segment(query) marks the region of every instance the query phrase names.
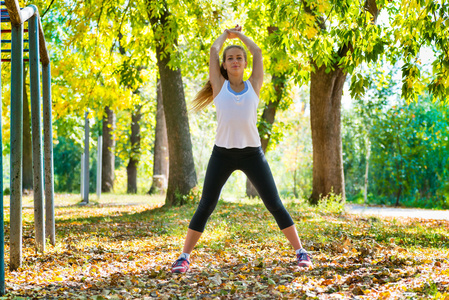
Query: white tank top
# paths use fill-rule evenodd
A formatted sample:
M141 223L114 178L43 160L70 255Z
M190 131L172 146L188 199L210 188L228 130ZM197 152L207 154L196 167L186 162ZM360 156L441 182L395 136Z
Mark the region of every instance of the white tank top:
M259 99L252 86L250 81L244 81L248 88L241 94L235 94L230 91L229 81L225 80L220 92L214 99L217 113L217 121L218 121L215 144L220 147L229 148L234 148L257 147L261 145L260 139L257 127L257 110Z

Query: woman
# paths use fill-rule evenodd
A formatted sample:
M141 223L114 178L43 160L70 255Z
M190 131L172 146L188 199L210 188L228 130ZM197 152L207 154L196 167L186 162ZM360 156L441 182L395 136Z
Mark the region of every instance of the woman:
M311 259L307 252L303 249L294 224L291 217L280 200L271 171L263 153L257 127L257 108L259 100L259 93L263 83L263 60L261 50L253 41L243 34L241 26L237 25L234 29L227 29L216 39L210 50L209 81L196 97L193 103L194 110L199 110L214 102L217 112L217 119L218 123L214 148L206 172L202 197L195 213L190 222L182 254L172 265L172 273L183 273L189 271L189 256L204 230L206 223L216 206L223 186L233 171L242 170L254 185L267 208L274 217L278 225L296 251L298 266L303 267L312 267ZM253 64L252 73L248 81L243 81L244 70L247 66L247 60L246 53L243 47L236 45L228 46L223 53L223 64L219 65L219 53L225 40L239 38L247 47L253 56Z

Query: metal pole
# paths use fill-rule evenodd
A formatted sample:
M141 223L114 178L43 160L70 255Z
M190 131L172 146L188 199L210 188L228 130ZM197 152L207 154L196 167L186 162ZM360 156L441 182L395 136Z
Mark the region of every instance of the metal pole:
M21 266L22 262L22 163L23 141L22 137L23 125L23 32L23 24L18 25L11 25L12 52L11 57L11 135L10 146L11 160L10 164L11 168L10 220L10 270L16 270Z
M96 187L97 199L99 200L101 196L101 186L102 166L102 146L103 142L102 135L99 135L98 139L97 150L97 178Z
M81 166L80 183L80 189L81 199L83 202L84 198L84 152L81 156Z
M45 227L46 231L45 233L46 237L50 239L50 244L55 245L55 225L54 202L54 177L53 154L52 118L51 80L51 65L49 64L43 65L42 74L43 78L42 83L43 92L44 132L44 151L45 173Z
M40 91L39 52L38 23L38 16L36 12L28 21L29 31L29 51L30 73L30 92L32 131L33 153L33 172L34 206L34 218L35 236L36 250L42 253L45 251L45 234L44 211L43 180L43 162L42 139L42 124Z
M3 191L3 159L2 146L3 148L2 141L2 122L1 124L2 108L1 77L1 60L0 63L0 228L0 286L0 294L2 297L5 293L5 266L4 261L5 257L4 248L4 212ZM0 35L1 33L1 26L0 28Z
M85 204L89 203L89 125L88 112L86 112L85 115L85 130L84 159L84 197L83 201Z

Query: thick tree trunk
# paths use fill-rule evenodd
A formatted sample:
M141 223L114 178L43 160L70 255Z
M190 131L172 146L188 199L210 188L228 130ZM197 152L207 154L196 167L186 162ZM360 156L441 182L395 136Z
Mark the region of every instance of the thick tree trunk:
M159 193L163 193L167 188L167 183L169 167L168 152L168 145L166 125L163 105L162 100L162 90L159 78L157 84L157 110L156 117L155 140L154 148L153 171L153 178L152 185L148 193L150 194Z
M102 126L103 136L102 159L102 179L101 188L102 192L112 192L114 185L115 156L115 141L114 137L115 121L115 114L109 107L105 107L103 122Z
M33 191L33 171L32 148L31 128L30 113L30 107L28 97L26 79L28 70L24 64L23 71L23 133L23 162L22 169L23 175L22 190Z
M132 114L131 135L130 139L131 145L131 150L129 162L127 168L127 194L133 194L137 193L137 170L138 164L140 160L141 148L140 149L141 144L140 127L139 121L140 121L142 116L141 111L141 107L142 106L138 105L135 110Z
M310 99L310 113L312 134L313 156L313 189L310 201L313 204L317 204L320 198L328 196L331 192L345 199L345 195L342 154L341 125L341 98L346 75L338 67L326 74L326 66L317 67L315 64L315 70L311 74Z
M158 17L153 16L150 6L154 6L153 0L149 2L149 9L148 13L156 39L156 53L159 72L161 80L164 110L166 121L169 151L169 173L168 186L166 198L166 205L173 206L184 204L183 196L188 194L192 188L196 185L197 181L193 158L187 110L185 100L181 71L179 68L172 69L169 65L171 58L171 54L165 50L166 44L158 40L159 31L157 27L163 26L162 32L166 32L166 36L170 36L171 27L169 22L173 22L167 9L165 1L165 11ZM175 39L169 42L176 45L178 41Z
M282 76L272 75L272 83L274 87L276 100L270 101L265 107L262 114L258 127L259 134L261 138L261 148L265 154L270 140L272 127L275 120L276 111L280 101L282 100L284 88L285 88L285 76L281 75ZM259 196L251 181L247 177L246 186L246 194L249 198Z

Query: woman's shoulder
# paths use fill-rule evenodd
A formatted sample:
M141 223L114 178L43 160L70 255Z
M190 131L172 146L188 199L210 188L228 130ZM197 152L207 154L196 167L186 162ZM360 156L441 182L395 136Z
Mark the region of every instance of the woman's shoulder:
M214 96L215 98L221 90L225 84L227 80L223 77L222 78L212 81L211 82L212 87Z
M260 86L256 91L255 84L257 88L257 82L252 82L252 78L250 78L246 81L248 84L248 88L253 90L256 94L258 96L259 96L260 88Z
M223 83L221 85L217 90L217 93L214 92L214 101L216 100L219 95L223 93L223 91L226 87L228 82L228 80L224 79Z
M251 90L255 91L254 88L253 84L252 84L250 79L246 80L245 82L247 85L248 89L253 89Z

